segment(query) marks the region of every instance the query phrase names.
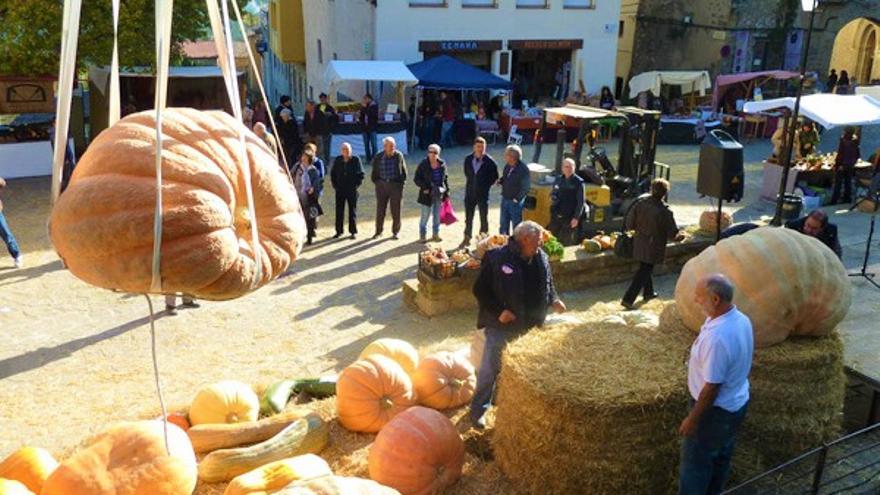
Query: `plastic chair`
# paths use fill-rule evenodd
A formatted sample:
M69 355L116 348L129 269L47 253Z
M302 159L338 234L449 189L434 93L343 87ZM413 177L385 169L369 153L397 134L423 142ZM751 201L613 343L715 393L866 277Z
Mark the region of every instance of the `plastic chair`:
M513 144L520 145L522 144L523 136L517 133L518 125L512 125L509 130L507 144Z

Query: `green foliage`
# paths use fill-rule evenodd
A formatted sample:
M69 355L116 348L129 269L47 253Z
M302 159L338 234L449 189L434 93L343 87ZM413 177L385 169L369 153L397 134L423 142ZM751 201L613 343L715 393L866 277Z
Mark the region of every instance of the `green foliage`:
M57 75L61 40L62 0L0 0L0 75ZM124 67L151 66L155 64L154 0L121 0L119 27L119 50L120 64ZM90 65L110 65L113 41L111 0L83 0L78 47L78 65L83 68ZM200 38L209 26L205 0L175 0L172 25L172 38L176 49L172 53L172 64L180 61L179 42ZM247 0L238 0L241 7Z
M550 236L549 240L545 242L542 246L548 257L557 259L561 259L564 255L564 247L558 240L555 236Z

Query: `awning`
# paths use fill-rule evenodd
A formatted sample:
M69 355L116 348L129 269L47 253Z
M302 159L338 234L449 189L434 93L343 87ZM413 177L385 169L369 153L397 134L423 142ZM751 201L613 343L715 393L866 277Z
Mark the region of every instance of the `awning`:
M637 97L639 93L646 91L650 91L656 96L660 96L661 85L675 85L680 86L683 94L691 93L692 91L699 92L700 96L705 96L707 90L712 87L711 79L707 71L652 71L639 74L629 81L631 99Z
M851 125L857 126L864 125L880 124L880 101L866 95L813 94L801 97L799 113L828 129L840 126ZM793 109L796 98L790 97L769 100L747 102L744 107L745 113L754 113L783 108Z
M625 118L625 116L617 112L607 110L599 108L577 105L567 105L563 107L554 107L545 109L546 121L551 122L559 121L563 117L569 117L577 119L600 119L608 117L614 117Z
M764 79L764 81L757 81L759 86L768 79L783 80L798 78L800 74L796 72L777 70L765 71L729 74L719 75L715 80L715 85L713 91L713 109L716 109L724 87L757 79Z
M352 60L348 61L334 60L329 62L324 75L324 82L329 86L344 81L379 81L402 82L408 84L416 84L418 80L402 61Z
M418 80L419 87L437 89L462 90L511 90L513 85L507 80L473 66L458 59L447 55L441 55L421 62L411 64L407 66Z
M169 78L221 78L223 77L219 66L171 66L169 69ZM89 80L94 83L102 93L106 93L106 87L109 80L110 66L96 67L89 67ZM120 77L155 77L150 68L146 67L137 67L129 69L120 69ZM236 75L240 77L244 75L244 71L238 70Z

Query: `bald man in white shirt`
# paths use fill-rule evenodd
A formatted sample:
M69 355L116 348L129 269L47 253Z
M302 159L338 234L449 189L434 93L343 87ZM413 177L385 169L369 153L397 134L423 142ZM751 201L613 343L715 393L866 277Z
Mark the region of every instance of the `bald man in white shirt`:
M681 423L679 431L684 437L681 454L679 495L713 495L721 493L728 474L737 432L745 417L749 401L749 376L754 348L753 332L750 320L733 305L734 285L722 274L712 274L700 280L695 290L695 300L708 316L691 349L688 370L688 386L691 397L689 414Z

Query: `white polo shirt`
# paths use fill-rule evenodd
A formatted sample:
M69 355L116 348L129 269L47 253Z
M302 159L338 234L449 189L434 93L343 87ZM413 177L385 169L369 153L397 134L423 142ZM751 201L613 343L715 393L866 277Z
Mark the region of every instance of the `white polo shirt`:
M735 412L742 408L749 400L749 384L748 377L752 363L754 343L751 321L734 306L726 313L713 319L707 319L691 349L688 371L688 386L691 395L696 401L705 383L722 384L714 405L730 412Z

